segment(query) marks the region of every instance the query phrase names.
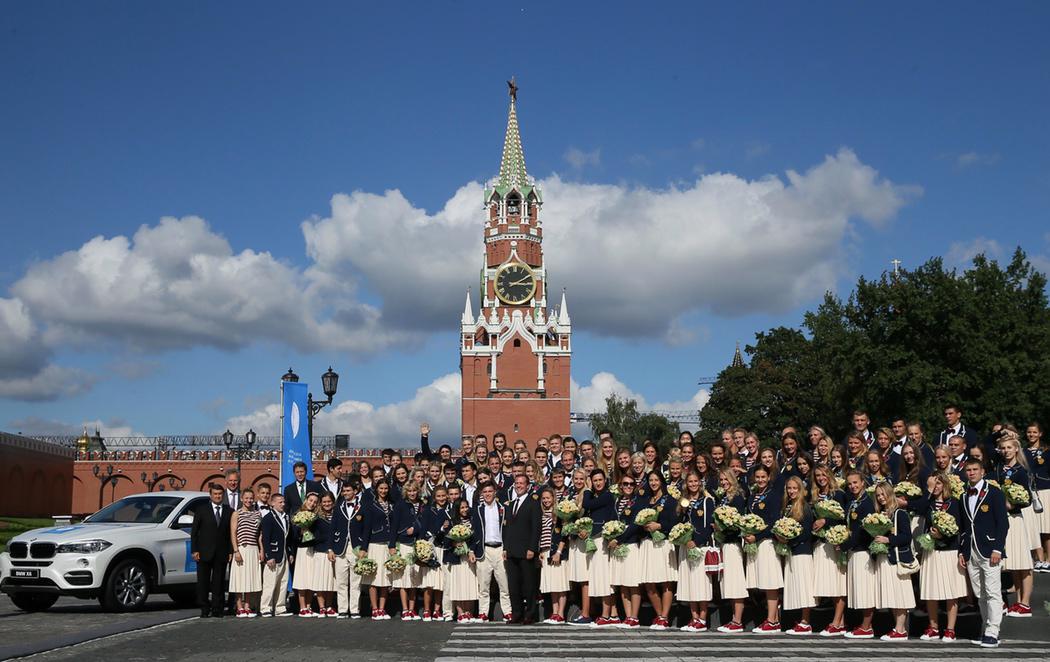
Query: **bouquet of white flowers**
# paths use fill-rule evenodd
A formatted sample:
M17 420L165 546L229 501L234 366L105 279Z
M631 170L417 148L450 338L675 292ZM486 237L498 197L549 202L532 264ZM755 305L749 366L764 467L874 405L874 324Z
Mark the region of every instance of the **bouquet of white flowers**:
M305 510L301 510L294 515L291 522L302 530L301 542L308 542L313 541L315 537L311 530L317 519L317 515L311 511Z
M966 489L961 478L954 474L949 474L949 487L952 498L960 498Z
M425 540L416 540L413 546L413 562L426 567L437 567L433 544L429 541Z
M737 528L741 517L739 512L735 507L727 505L723 505L715 508L714 512L715 536L715 541L720 544L724 543L727 537L726 532L733 530Z
M385 561L384 565L387 571L391 574L399 574L403 572L407 565L407 561L398 553L396 552Z
M777 554L781 556L787 556L791 555L790 547L787 542L799 536L802 532L802 527L795 519L788 517L782 517L775 522L772 528L772 533L781 539L786 542L777 541L774 546Z
M686 545L692 538L694 532L694 528L691 524L685 523L678 523L673 526L668 536L668 540L673 544L679 546Z
M751 513L741 516L738 526L742 536L754 535L764 530L766 527L765 521L759 515ZM744 553L752 556L758 553L758 545L757 543L744 543L743 548Z
M1003 490L1007 500L1011 505L1024 507L1028 505L1031 500L1028 490L1022 485L1015 483L1011 483L1004 486Z
M814 512L818 519L823 519L837 521L845 520L845 512L840 502L834 499L820 499L814 505Z
M353 572L360 576L374 575L377 569L377 565L376 561L368 557L364 557L362 558L358 558L354 565Z
M445 535L456 544L453 549L454 553L459 556L465 556L470 552L467 542L472 536L473 532L471 525L467 523L453 525Z
M682 496L680 488L676 485L672 483L667 485L667 493L673 498L677 501L681 499Z
M845 525L840 524L829 527L825 533L824 539L829 543L837 547L847 541L850 536L850 531ZM848 557L844 552L840 552L837 560L840 565L846 565L848 561Z
M597 546L591 536L594 523L591 517L584 516L577 519L573 524L573 532L578 537L586 541L584 548L585 553L591 553L597 551Z
M872 537L883 536L890 532L893 526L892 522L884 513L873 513L866 516L862 521L863 527ZM886 544L873 541L869 547L869 553L873 555L884 554L888 553L888 548Z
M901 481L894 486L894 494L909 499L916 497L921 496L922 490L915 484L909 481Z
M580 512L580 506L573 500L562 500L557 503L554 510L556 516L563 521L570 521L576 518Z
M650 523L656 522L658 517L658 513L656 509L652 508L645 508L638 512L635 519L635 524L643 527ZM658 542L667 538L659 529L650 533L650 537L654 542Z
M601 535L605 540L612 540L623 534L626 529L626 525L622 522L618 520L609 520L602 526Z

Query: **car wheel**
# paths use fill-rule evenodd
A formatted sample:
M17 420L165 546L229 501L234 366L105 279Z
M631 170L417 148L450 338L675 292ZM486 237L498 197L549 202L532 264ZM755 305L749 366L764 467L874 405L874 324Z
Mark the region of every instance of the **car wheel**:
M143 563L136 559L127 559L118 563L110 570L104 583L100 601L103 607L109 611L134 611L142 608L149 596L150 582L149 576Z
M10 597L15 606L24 611L29 612L34 612L45 611L55 604L58 599L57 595L34 593L13 593Z
M186 589L173 590L168 592L169 598L180 608L189 608L197 606L197 600L195 587L191 587Z

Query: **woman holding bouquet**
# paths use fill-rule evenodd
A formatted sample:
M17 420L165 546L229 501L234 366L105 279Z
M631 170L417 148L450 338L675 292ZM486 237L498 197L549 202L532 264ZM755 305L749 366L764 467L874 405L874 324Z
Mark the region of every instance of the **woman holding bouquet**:
M568 548L568 574L570 583L579 584L580 590L581 618L586 618L588 622L583 624L590 624L589 569L591 555L586 553L586 541L581 539L576 534L567 538L566 544ZM572 475L572 484L569 489L573 501L582 509L583 496L588 486L587 474L581 469L576 469Z
M848 608L862 611L862 621L859 626L843 635L852 639L874 639L872 622L878 594L877 567L869 552L869 547L873 541L871 536L863 526L864 519L875 512L874 502L867 493L865 477L859 471L850 471L846 477L846 486L851 499L848 505L846 522L850 532L849 538L840 547L840 551L847 551L849 555L847 571L847 600Z
M368 555L376 564L375 574L362 576L362 585L368 585L373 620L389 620L390 616L385 611L387 596L392 583L389 572L386 568L386 562L395 551L396 533L392 528L393 510L390 493L391 488L387 479L373 477L373 498L363 507L366 524L370 532L369 537Z
M747 555L746 564L747 588L764 591L766 602L766 619L752 631L761 634L780 634L780 625L778 611L780 590L784 587L783 572L780 561L776 553L771 530L782 510L783 491L774 487L770 470L764 463L757 467L753 474L754 488L748 507L748 512L761 518L765 524L764 528L756 533L744 535L742 539L746 544L757 544L757 552ZM770 449L764 449L762 458L773 453Z
M259 543L259 532L261 519L259 511L254 509L255 501L253 489L246 489L241 492L240 509L234 513L231 519L231 538L235 548L230 570L229 593L237 595L237 618L256 617L251 608L252 600L248 594L262 594L262 566L263 556Z
M607 542L601 535L602 528L607 521L616 519L615 498L607 488L607 477L602 469L594 469L590 475L591 488L585 491L582 500L583 513L592 519L593 523L588 538L593 542L596 549L591 554L588 576L589 596L593 598L601 598L601 614L595 622L595 627L618 626L621 622L616 612L615 595L612 585L610 558L607 549Z
M680 547L678 555L678 575L677 596L679 601L690 605L691 621L680 630L690 632L707 631L708 606L713 596L712 581L706 570L704 554L701 550L712 546L714 499L707 491L699 474L693 470L686 477L682 499L678 505L683 521L692 527L692 533L688 542Z
M298 616L310 618L317 616L312 609L312 581L313 559L315 549L323 540L319 542L315 531L317 524L319 505L319 494L309 491L299 511L293 519L293 535L296 542L297 551L296 556L296 571L293 576L292 587L296 592L300 608ZM300 524L295 520L309 520L309 524ZM308 514L301 518L300 513Z
M423 528L422 524L423 506L419 498L420 490L418 485L410 481L403 486L402 498L394 504L391 520L391 527L395 536L397 553L404 559L409 560L414 554L414 543L423 537ZM402 609L401 619L407 621L421 620L415 610L416 594L422 579L422 565L410 563L400 572L392 576L392 587L399 589Z
M335 617L334 600L336 588L334 570L334 563L328 559L325 546L331 537L331 522L334 510L335 498L330 492L324 491L319 501L317 511L317 519L313 528L314 539L311 543L317 552L311 555L310 588L316 598L319 608L318 617Z
M448 505L447 487L439 485L434 487L431 496L432 502L424 510L422 519L423 537L433 543L435 559L439 565L435 567L430 566L423 569L420 585L423 589L423 600L424 606L423 621L439 621L444 620L442 612L443 593L446 589L447 567L444 563L444 554L445 534L451 525Z
M477 559L485 553L480 531L481 526L472 515L470 504L462 498L452 505L450 523L450 531L458 525L464 525L470 528L471 532L469 539L461 542L454 541L446 535L446 550L444 556L445 563L450 567L448 591L459 623L472 623L471 604L479 599L479 594L476 567ZM467 553L460 554L461 550Z
M718 630L725 633L743 633L743 621L744 601L748 596L743 555L740 544L740 531L734 527L721 525L716 516L713 523L716 542L721 541L721 549L723 568L720 579L720 599L731 601L733 608L733 617L731 621L720 626ZM723 469L719 474L719 487L716 493L718 497L716 509L722 507L734 509L737 517L745 512L747 502L741 490L736 472L731 469Z
M643 510L648 509L655 511L655 519L642 525L643 534L639 550L641 565L641 583L653 607L656 614L650 629L657 630L666 630L669 626L668 618L673 597L671 584L677 580L674 546L665 539L677 520L677 504L666 492L666 485L662 475L658 470L648 474L648 495L642 499Z
M1035 565L1035 572L1050 572L1050 450L1043 442L1043 429L1039 423L1033 422L1026 427L1026 435L1028 443L1025 451L1033 480L1039 499L1044 505L1043 512L1038 514L1039 530L1040 535L1037 539L1042 547L1037 552L1038 561Z
M610 552L611 582L614 587L618 587L625 611L625 616L620 627L627 629L635 629L639 627L638 615L640 610L641 595L639 588L641 573L639 546L640 536L644 534L635 522L635 517L640 507L640 499L635 495L636 487L635 480L628 475L622 475L619 483L620 495L615 504L617 518L624 526L624 531L607 545Z
M911 521L906 509L898 507L898 502L892 486L887 481L876 485L875 494L877 510L888 517L893 523L892 529L886 534L874 536L873 541L887 546L888 552L877 555L878 596L877 603L878 608L887 608L892 610L895 622L894 629L880 638L884 641L904 641L908 640L907 619L908 612L915 607L915 598L910 576L899 576L897 567L898 563L913 563L915 558L911 546L912 540Z
M1014 585L1017 589L1017 603L1011 606L1006 615L1013 617L1031 617L1030 600L1033 587L1033 566L1028 528L1022 510L1031 508L1027 459L1021 450L1018 435L1007 429L999 439L999 451L1003 461L997 472L997 479L1006 497L1009 526L1003 563L1004 569L1012 572Z
M791 519L799 525L800 533L792 538L784 538L774 530L774 534L781 545L785 545L788 552L784 567L784 592L783 607L784 611L801 609L801 618L792 629L786 632L790 635L811 635L813 630L810 621L810 610L817 605L814 593L814 573L812 559L812 529L814 522L814 513L807 500L807 494L802 480L797 476L790 476L785 483L784 506L783 517Z
M839 562L840 554L835 545L825 539L821 542L813 541L812 559L814 576L813 594L815 598L828 598L832 601L834 612L831 622L820 634L824 636L838 636L845 632L845 617L847 586L847 575L845 565ZM814 469L811 499L815 511L814 534L819 538L824 538L832 527L846 524L847 499L845 493L837 487L837 482L830 468L826 466L818 466Z
M567 562L568 556L567 542L561 535L562 523L555 514L554 509L556 501L553 489L545 487L540 494L541 515L539 545L539 557L541 568L539 592L543 595L551 597L551 614L543 623L557 625L565 623L564 614L569 587Z
M925 465L925 461L921 452L914 442L908 440L901 448L899 456L899 463L895 483L899 487L904 483L909 483L919 488L920 493L916 495L910 495L898 494L898 505L908 511L911 517L913 535L916 536L924 531L925 527L924 519L928 506L928 488L931 471Z
M930 494L924 532L927 542L923 547L920 569L920 599L925 600L929 623L925 632L920 638L924 640L941 640L948 644L956 641L955 628L958 611L958 599L967 596L967 577L958 562L959 547L958 524L960 517L960 501L951 498L949 475L943 472L939 472L929 477L928 484ZM951 517L955 523L955 530L950 534L937 528L936 520ZM942 638L939 626L939 603L942 599L946 604L946 627Z

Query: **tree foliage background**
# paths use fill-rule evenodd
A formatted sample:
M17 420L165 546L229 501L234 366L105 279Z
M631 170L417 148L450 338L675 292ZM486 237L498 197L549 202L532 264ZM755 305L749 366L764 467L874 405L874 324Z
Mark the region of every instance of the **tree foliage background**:
M778 327L756 334L755 343L746 347L751 364L722 370L712 388L710 398L701 411L701 440L712 441L725 427L740 426L756 431L766 441L788 425L821 425L838 441L850 430L852 410L867 409L874 427L888 425L896 416L923 423L929 432L943 428L942 406L957 402L970 426L986 432L994 422L1009 421L1019 425L1050 419L1050 323L1045 276L1034 269L1020 247L1004 267L980 254L965 271L946 270L940 258L931 259L916 270L885 274L877 282L861 278L845 302L829 293L816 311L806 312L801 329Z
M632 399L624 399L614 395L606 398L606 412L593 414L590 419L590 427L596 440L600 431L609 429L618 447L626 447L640 450L645 440L653 440L664 457L678 435L678 426L664 416L650 412L639 412L636 401Z

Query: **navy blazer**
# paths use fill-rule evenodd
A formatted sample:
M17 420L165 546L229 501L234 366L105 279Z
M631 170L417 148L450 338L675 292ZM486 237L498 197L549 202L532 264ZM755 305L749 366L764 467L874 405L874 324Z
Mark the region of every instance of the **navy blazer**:
M977 496L975 512L970 512L968 504L969 499L967 491L959 498L961 515L959 544L961 554L969 561L974 547L981 558L989 558L993 552L999 552L1004 559L1006 555L1005 549L1008 524L1005 496L1000 489L984 481L983 488Z
M960 421L960 429L959 433L965 440L967 449L972 448L980 443L980 439L975 431L969 428ZM954 434L949 434L947 429L939 431L938 445L947 445L949 437ZM994 455L988 457L991 459Z
M438 547L444 547L445 534L451 526L449 513L445 509L437 507L436 505L430 505L424 509L422 517L422 526L425 536L431 539L434 545Z
M345 503L340 503L335 509L331 523L331 536L327 549L338 555L343 555L349 542L351 550L356 549L367 551L369 540L369 526L364 517L364 508L359 501L357 506L353 511L349 511Z
M621 504L620 500L617 501L614 507L617 513L617 519L625 524L625 529L623 533L616 538L618 545L633 544L639 544L644 533L642 527L635 523L635 519L638 513L643 508L642 501L638 496L633 496Z
M417 540L423 537L422 512L423 508L422 504L412 504L405 500L401 500L393 504L393 510L391 518L391 529L398 544L411 545ZM407 532L411 529L412 533Z
M306 548L311 547L318 551L327 551L327 545L331 532L331 523L320 516L318 516L309 530L314 537L309 541L303 541L302 537L304 532L300 527L293 525L296 543L297 548Z
M962 527L962 521L960 513L960 508L958 500L950 498L941 502L931 501L930 500L924 527L924 533L929 533L933 525L932 517L935 512L943 511L954 517L960 528L960 532L950 537L943 536L943 532L941 538L932 538L934 543L934 549L939 550L959 550L959 540Z
M1037 490L1045 490L1050 489L1050 450L1040 447L1036 449L1026 448L1024 452L1027 456L1030 468L1030 472ZM1050 504L1046 504L1049 508Z
M660 530L665 536L669 534L674 525L678 523L679 520L676 500L669 495L665 494L654 502L651 497L645 498L640 505L639 510L650 508L656 509L658 513L656 522L660 524ZM650 535L642 528L642 535Z
M480 559L484 557L484 546L482 534L482 525L475 510L472 509L470 519L465 522L470 524L472 528L471 538L466 542L468 549L474 553L476 558ZM453 550L455 545L460 544L445 538L445 546L444 563L451 566L460 564L469 560L466 555L462 556L457 555ZM452 519L452 526L460 522Z
M769 486L766 491L759 493L753 493L748 504L748 512L759 515L766 523L766 527L755 535L756 540L771 539L772 535L771 528L782 512L782 501L783 489L776 486Z
M285 512L291 514L297 513L301 508L303 501L299 496L299 493L294 478L293 481L284 487L283 492L285 499ZM314 480L306 479L304 482L305 494L314 493L320 495L321 491L320 483Z
M849 502L846 512L847 516L846 524L850 531L850 536L841 547L847 551L866 551L873 541L872 537L863 527L862 523L865 517L875 512L874 503L869 495L864 491L859 499L854 499Z
M582 505L583 512L593 520L592 535L599 535L602 527L609 520L616 519L615 496L607 489L597 494L592 489L588 489L583 492Z
M1031 500L1031 491L1029 485L1029 472L1018 462L1011 466L999 466L997 474L999 484L1004 487L1011 484L1015 484L1023 487ZM1007 508L1010 515L1019 515L1023 507L1015 506L1011 506L1007 501Z
M260 534L265 561L273 560L279 564L285 561L293 544L292 525L286 515L282 513L282 519L284 526L278 520L278 515L272 510L260 519Z
M394 532L392 528L393 513L395 504L390 504L390 514L385 513L374 498L362 506L364 517L368 531L368 537L369 543L383 544L389 548L395 544Z
M692 540L696 546L701 547L712 546L712 542L715 501L710 495L704 495L702 498L691 502L683 514L683 520L693 526Z
M887 555L887 560L890 565L896 565L898 559L905 563L912 563L915 559L911 546L912 536L910 516L906 510L898 508L894 513L893 517L894 527L887 535L890 551Z

